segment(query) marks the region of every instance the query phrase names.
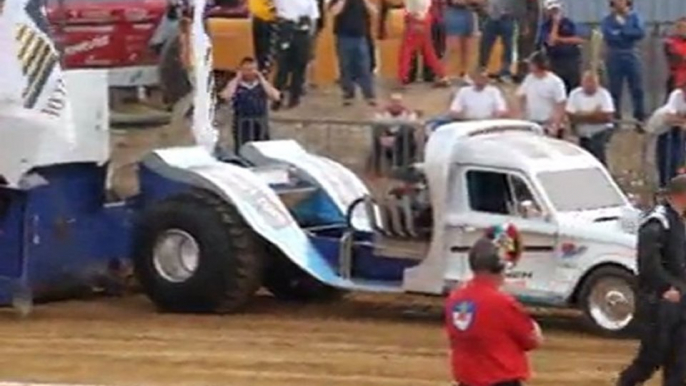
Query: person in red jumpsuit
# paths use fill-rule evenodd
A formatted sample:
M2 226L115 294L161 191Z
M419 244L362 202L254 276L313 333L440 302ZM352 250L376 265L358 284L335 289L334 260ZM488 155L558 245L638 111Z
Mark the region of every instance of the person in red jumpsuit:
M473 279L451 293L447 301L445 311L445 322L450 344L452 372L455 383L460 386L518 386L528 379L530 375L527 352L537 348L542 342L543 337L539 326L527 313L521 304L512 297L500 290L508 263L500 249L492 239L485 237L476 242L469 252L469 265L474 275Z
M405 0L405 25L403 37L401 44L399 62L399 79L402 84L408 84L412 63L417 54L421 53L424 59L424 64L432 70L436 77L436 84L440 86L448 86L445 69L435 50L431 32L433 15L430 11L431 5L431 0Z

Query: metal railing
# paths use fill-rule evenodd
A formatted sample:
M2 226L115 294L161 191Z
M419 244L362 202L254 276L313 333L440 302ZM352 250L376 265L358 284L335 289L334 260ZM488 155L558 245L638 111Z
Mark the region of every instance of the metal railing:
M390 179L404 178L410 165L423 160L424 145L426 138L424 122L408 122L402 125L387 125L374 120L300 119L274 118L268 121L269 139L292 139L309 151L332 159L346 166L371 184L375 191L388 188ZM617 127L608 146L609 161L608 168L615 179L626 192L639 195L644 201L652 199L657 187L655 163L649 159L648 136L640 133L636 130L637 122L632 120L617 122ZM264 120L254 120L255 126L254 133L245 128L251 125L243 122L245 132L235 136L231 118L222 129L221 144L225 149L233 149L236 141L242 142L262 135ZM567 137L567 140L576 141L575 137Z

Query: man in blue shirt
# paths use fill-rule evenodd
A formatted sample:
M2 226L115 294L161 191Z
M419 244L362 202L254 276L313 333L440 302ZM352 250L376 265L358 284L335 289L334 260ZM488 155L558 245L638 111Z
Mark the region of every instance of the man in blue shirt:
M542 24L540 30L536 44L538 50L544 50L550 62L551 70L563 80L568 93L580 86L580 71L582 59L581 51L579 46L584 40L577 36L576 24L570 19L564 16L562 10L562 3L558 0L548 0L544 3L546 14L546 18Z
M621 118L621 109L622 87L625 80L627 81L633 102L634 118L640 121L645 119L643 82L641 61L636 50L636 46L645 37L645 28L641 18L632 8L631 0L611 0L612 12L602 20L601 26L604 39L607 47L606 66L609 79L609 88L616 106L616 118Z

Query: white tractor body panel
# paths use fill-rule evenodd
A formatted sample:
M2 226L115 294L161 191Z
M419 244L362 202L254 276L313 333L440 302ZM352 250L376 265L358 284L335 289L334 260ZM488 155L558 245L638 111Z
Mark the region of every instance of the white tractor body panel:
M324 283L337 287L349 288L352 284L340 278L312 244L304 231L300 228L278 196L258 174L249 169L218 161L214 158L202 147L183 147L157 150L143 160L144 165L165 178L211 191L234 205L252 229L274 245L303 270Z
M49 33L49 26L40 8L40 2L18 0L4 2L3 11L0 15L0 51L2 67L0 74L0 134L3 139L0 151L0 173L9 186L18 187L23 176L34 167L75 162L106 162L109 153L108 140L107 72L99 70L85 70L68 73L61 68L59 53Z
M241 156L256 165L260 166L278 163L286 164L298 170L306 175L309 181L315 184L330 196L343 216L345 216L348 209L355 200L370 194L364 183L351 171L335 161L309 153L293 140L280 140L278 141L271 141L253 142L245 144L240 151ZM352 215L351 222L355 229L362 230L371 230L370 222L362 206L358 206Z

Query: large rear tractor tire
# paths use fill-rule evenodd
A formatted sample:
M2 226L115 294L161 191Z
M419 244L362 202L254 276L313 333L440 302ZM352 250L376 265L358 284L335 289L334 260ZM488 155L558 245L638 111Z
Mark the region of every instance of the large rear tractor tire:
M192 192L161 201L144 212L137 226L134 242L134 266L136 275L146 294L161 311L174 312L227 313L238 310L247 303L261 286L264 252L262 241L245 223L235 207L212 194L205 192Z
M308 274L276 250L269 255L272 256L265 270L264 281L265 288L276 298L280 300L294 302L328 302L338 300L344 296L345 292L322 283Z
M610 337L625 337L631 335L634 331L637 323L636 310L636 283L635 276L627 270L619 267L608 266L599 268L591 273L583 282L578 299L578 304L583 312L586 325L594 332Z

